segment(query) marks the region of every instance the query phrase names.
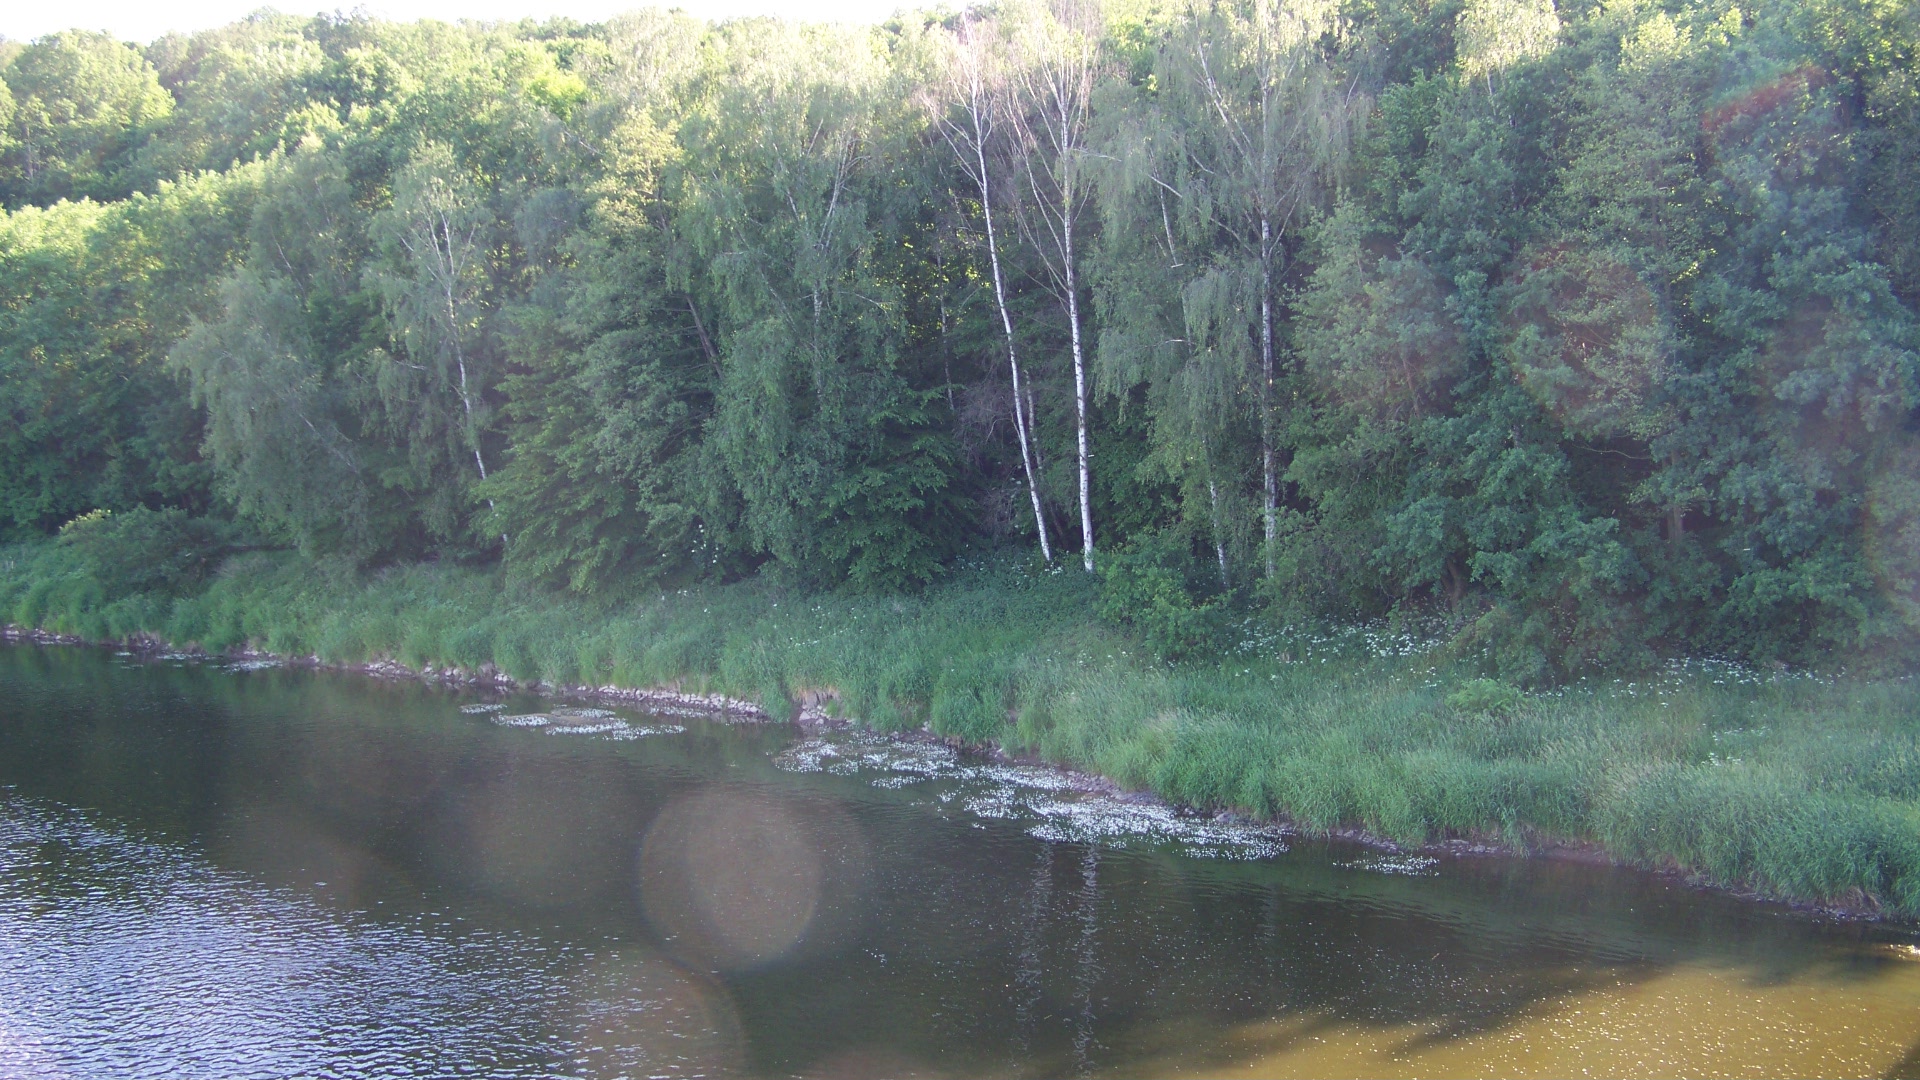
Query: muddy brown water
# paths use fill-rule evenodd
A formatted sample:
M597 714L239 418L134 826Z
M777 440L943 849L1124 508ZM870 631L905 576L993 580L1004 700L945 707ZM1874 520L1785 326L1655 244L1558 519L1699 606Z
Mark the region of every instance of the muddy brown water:
M0 1076L548 1076L1920 1076L1920 937L1898 927L1829 922L1620 869L1501 858L1397 859L1086 796L1050 774L848 735L812 740L791 729L456 694L418 684L64 647L0 647Z

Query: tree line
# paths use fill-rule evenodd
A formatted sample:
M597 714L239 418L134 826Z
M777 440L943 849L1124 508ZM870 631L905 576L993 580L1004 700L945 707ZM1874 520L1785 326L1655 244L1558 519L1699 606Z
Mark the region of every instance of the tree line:
M1641 0L1010 0L959 11L906 12L877 27L697 19L649 9L603 23L450 24L271 14L141 46L78 30L0 48L0 539L119 529L165 547L241 535L347 568L432 558L501 563L513 579L602 594L769 573L810 588L905 589L936 579L968 551L1019 546L1061 571L1102 573L1110 610L1178 653L1228 614L1290 619L1435 611L1508 673L1533 679L1689 650L1781 661L1898 655L1920 623L1920 421L1913 307L1920 298L1920 20L1907 0L1733 3Z

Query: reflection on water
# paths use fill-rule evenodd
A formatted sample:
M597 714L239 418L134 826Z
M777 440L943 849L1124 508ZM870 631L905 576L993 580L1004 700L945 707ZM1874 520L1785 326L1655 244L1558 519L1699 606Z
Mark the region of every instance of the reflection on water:
M135 661L89 650L0 648L0 1076L313 1075L684 1076L1253 1075L1920 1075L1920 955L1911 934L1814 922L1622 871L1510 860L1406 860L1305 842L1111 799L1058 775L973 762L936 746L904 746L855 737L803 741L790 730L561 707L531 699L484 701L344 676Z

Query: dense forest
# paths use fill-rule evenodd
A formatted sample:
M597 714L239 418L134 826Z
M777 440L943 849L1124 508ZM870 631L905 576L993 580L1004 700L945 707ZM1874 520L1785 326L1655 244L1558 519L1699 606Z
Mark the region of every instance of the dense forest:
M1920 621L1920 9L1898 0L1673 0L1353 0L1012 3L858 27L639 12L604 23L414 24L265 13L217 30L136 45L82 30L0 47L0 543L50 537L120 557L139 587L201 573L242 548L289 548L333 574L432 559L492 565L524 584L612 597L759 574L811 589L915 590L990 548L1102 577L1103 608L1171 655L1202 647L1218 618L1353 620L1404 611L1446 617L1457 641L1517 680L1548 679L1680 653L1849 664L1907 654Z

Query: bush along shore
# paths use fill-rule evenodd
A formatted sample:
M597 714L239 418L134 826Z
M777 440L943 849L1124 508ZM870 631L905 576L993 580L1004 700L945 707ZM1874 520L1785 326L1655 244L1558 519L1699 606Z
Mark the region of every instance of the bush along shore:
M246 650L326 664L602 693L642 704L822 721L849 719L881 731L929 733L1093 773L1186 806L1282 821L1299 830L1398 845L1595 854L1755 895L1904 920L1920 916L1920 688L1910 676L1817 675L1706 661L1675 662L1635 678L1589 678L1535 693L1485 678L1421 633L1380 623L1325 632L1277 632L1254 620L1224 627L1222 648L1172 664L1143 647L1138 634L1097 618L1103 594L1079 572L1036 572L1012 561L976 563L918 596L816 596L757 581L603 602L512 588L497 572L418 564L363 576L272 553L242 554L188 589L124 592L58 544L0 551L0 622L85 642L144 640L220 653Z

